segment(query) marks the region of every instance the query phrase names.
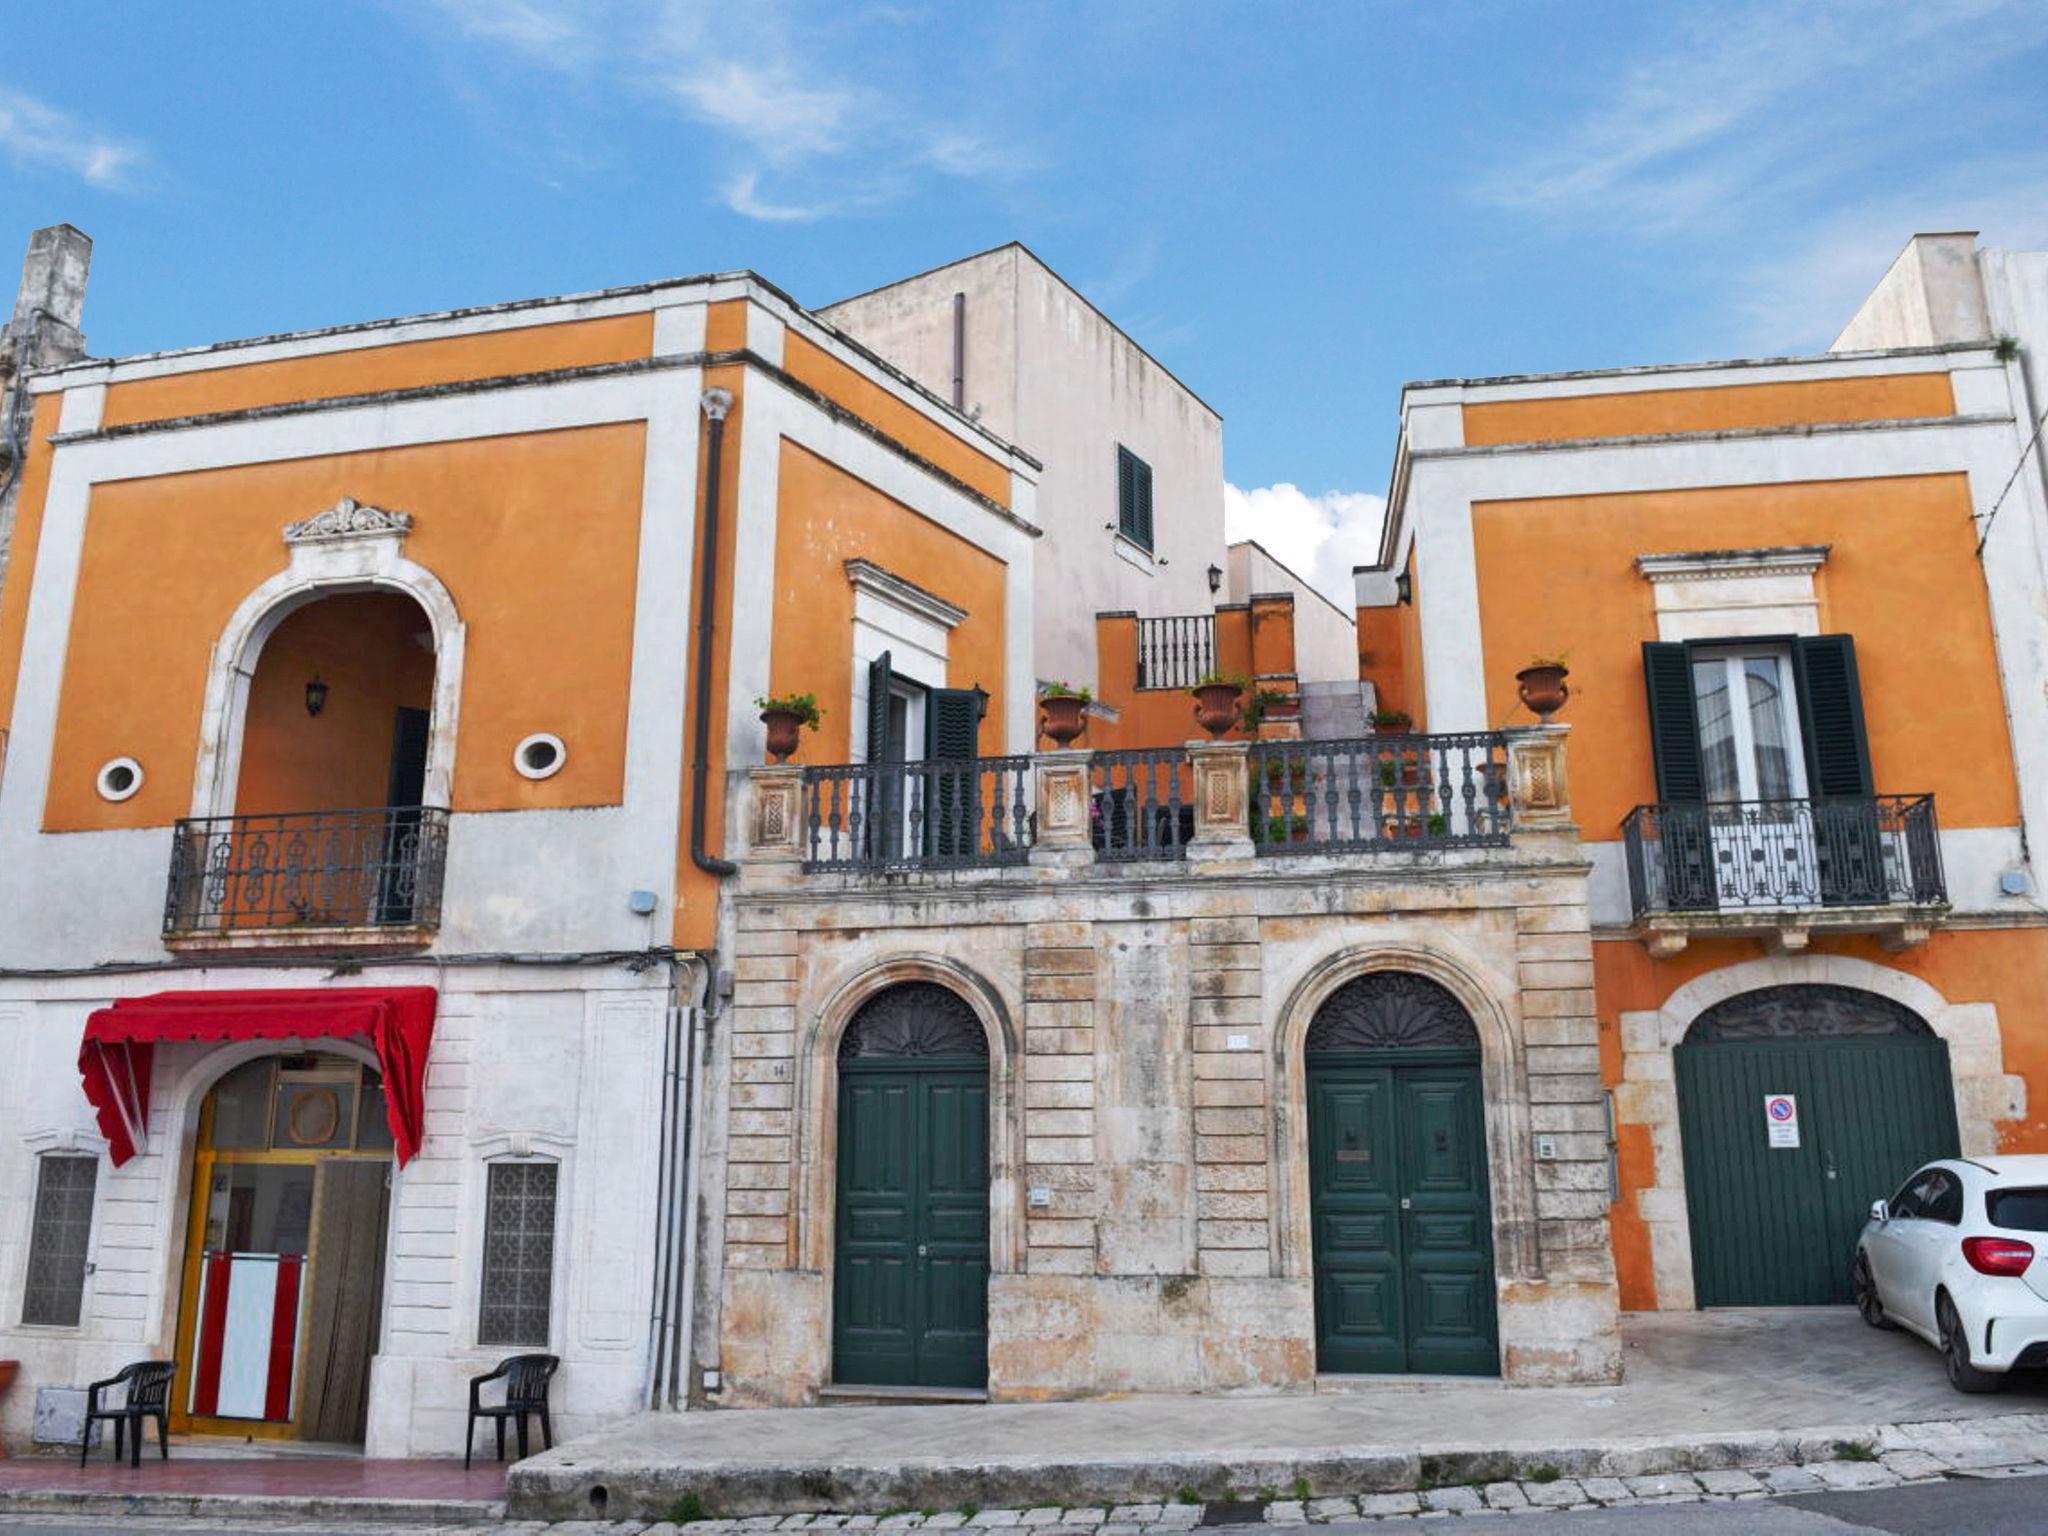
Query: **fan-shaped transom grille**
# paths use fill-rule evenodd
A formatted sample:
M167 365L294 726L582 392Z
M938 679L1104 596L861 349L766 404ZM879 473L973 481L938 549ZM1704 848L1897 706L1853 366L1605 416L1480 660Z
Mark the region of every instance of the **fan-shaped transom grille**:
M843 1035L839 1049L839 1058L938 1055L987 1057L987 1039L977 1015L959 995L942 986L927 982L905 982L887 988L861 1005Z
M1698 1017L1685 1036L1687 1043L1717 1044L1782 1039L1928 1037L1934 1033L1926 1021L1907 1007L1881 995L1849 987L1821 984L1793 984L1756 989L1713 1005Z
M1470 1014L1449 990L1425 976L1399 971L1376 971L1346 982L1322 1004L1309 1028L1305 1048L1311 1052L1401 1048L1477 1050L1481 1045Z

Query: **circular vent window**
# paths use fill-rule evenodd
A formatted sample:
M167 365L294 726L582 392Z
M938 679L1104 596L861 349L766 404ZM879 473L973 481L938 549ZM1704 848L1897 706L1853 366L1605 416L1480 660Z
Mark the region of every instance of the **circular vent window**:
M118 757L108 761L99 769L96 780L97 793L110 802L120 802L131 798L142 786L144 775L140 765L133 757Z
M559 772L566 762L566 747L559 736L544 732L527 735L516 747L513 758L515 769L524 777L535 780L546 779Z

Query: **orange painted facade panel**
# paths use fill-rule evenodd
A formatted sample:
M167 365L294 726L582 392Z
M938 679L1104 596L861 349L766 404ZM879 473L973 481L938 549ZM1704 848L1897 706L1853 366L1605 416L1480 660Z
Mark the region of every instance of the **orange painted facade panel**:
M1120 713L1116 721L1090 716L1088 730L1074 746L1102 750L1181 746L1191 740L1209 739L1194 719L1195 702L1188 689L1137 689L1137 619L1125 615L1097 617L1098 699ZM1254 635L1253 611L1245 605L1232 605L1215 611L1217 671L1249 679L1253 673ZM1251 740L1240 721L1223 739ZM1291 619L1286 621L1285 652L1292 659ZM1283 643L1278 634L1263 643L1277 652ZM1284 622L1272 611L1265 622L1269 626Z
M826 713L818 731L805 733L800 750L802 762L837 763L849 761L864 723L848 719L853 686L854 590L843 568L848 559L863 558L963 609L967 614L948 639L947 685L960 688L983 687L991 696L978 747L985 756L1003 753L1003 698L1012 681L1005 676L1006 563L796 444L781 444L771 679L775 693L813 693Z
M858 415L890 437L1002 507L1011 505L1010 472L1005 465L973 448L911 406L793 332L786 336L783 369L798 381Z
M1934 793L1943 828L2012 827L2020 814L1984 580L1977 558L1967 479L1958 474L1475 503L1472 511L1489 719L1524 724L1513 674L1537 654L1567 654L1572 695L1561 719L1570 724L1574 817L1592 840L1614 838L1631 807L1656 800L1640 643L1658 638L1652 589L1632 565L1639 553L1822 543L1833 548L1816 581L1823 631L1855 637L1876 786L1880 793Z
M2001 1129L2000 1150L2013 1153L2048 1152L2048 1038L2036 1025L2041 997L2048 994L2048 928L1938 932L1925 944L1894 955L1873 935L1815 937L1812 953L1849 956L1915 977L1935 989L1949 1004L1994 1004L2001 1020L2004 1071L2027 1079L2027 1118ZM1617 1025L1621 1013L1658 1010L1679 987L1701 976L1767 954L1761 940L1721 940L1695 943L1675 959L1656 960L1634 940L1605 940L1592 945L1604 1077L1610 1088L1619 1082L1622 1064ZM1619 1151L1621 1198L1610 1210L1623 1309L1653 1309L1659 1304L1651 1268L1648 1233L1637 1211L1638 1195L1660 1182L1647 1126L1621 1126Z
M106 426L242 410L281 403L314 400L635 360L652 355L653 313L640 313L337 351L257 363L232 364L113 384L108 390L103 420Z
M236 801L238 813L253 814L374 808L386 804L397 709L431 709L435 665L430 619L409 595L389 592L339 594L289 614L266 643L250 686ZM305 708L307 682L317 676L329 689L321 714L312 717Z
M88 514L44 823L51 832L162 825L190 812L208 657L234 610L253 589L287 567L280 530L347 495L416 516L404 553L445 582L468 629L453 788L454 809L472 811L615 804L621 798L645 440L643 425L632 423L232 467L96 486ZM569 746L569 762L554 778L531 782L514 772L511 753L521 737L538 730L556 731ZM98 765L116 755L133 755L145 766L146 782L133 799L110 805L93 790Z
M0 586L0 769L4 769L5 749L11 739L12 713L24 641L29 594L35 571L52 454L46 439L55 430L61 409L61 396L50 394L37 398L31 417L4 586Z
M1396 607L1399 642L1400 690L1404 702L1396 706L1412 715L1412 730L1426 731L1427 710L1421 625L1421 608L1424 598L1418 565L1417 549L1411 546L1407 568L1411 600Z
M1928 372L1470 403L1461 407L1465 443L1469 446L1937 417L1954 414L1953 390L1947 372Z
M705 350L709 353L738 352L746 347L749 303L747 299L729 299L710 304L706 308Z

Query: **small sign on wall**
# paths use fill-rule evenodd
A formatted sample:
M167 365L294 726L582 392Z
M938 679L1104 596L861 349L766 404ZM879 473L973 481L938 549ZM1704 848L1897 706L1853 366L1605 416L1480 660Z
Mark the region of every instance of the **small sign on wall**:
M1796 1096L1788 1094L1765 1095L1765 1112L1768 1146L1773 1149L1797 1149L1801 1144Z

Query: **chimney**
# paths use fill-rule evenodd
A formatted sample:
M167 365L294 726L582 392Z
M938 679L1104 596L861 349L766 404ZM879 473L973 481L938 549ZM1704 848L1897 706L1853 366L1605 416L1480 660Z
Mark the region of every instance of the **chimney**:
M74 360L85 353L81 323L92 245L90 238L69 224L61 224L37 230L31 237L9 330L25 366L33 368Z

